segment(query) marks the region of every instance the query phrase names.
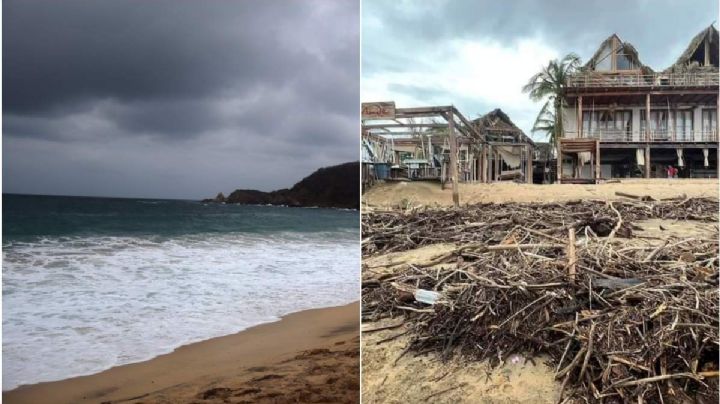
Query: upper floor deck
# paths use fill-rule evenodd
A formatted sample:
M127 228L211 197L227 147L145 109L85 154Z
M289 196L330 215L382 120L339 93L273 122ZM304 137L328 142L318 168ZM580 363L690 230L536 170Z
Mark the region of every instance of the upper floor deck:
M663 89L691 89L695 88L702 89L715 87L716 92L720 81L718 71L708 72L664 73L643 74L639 71L635 73L584 72L571 75L568 79L567 88L568 92L578 92L585 89L589 90L608 89L640 89L644 90Z

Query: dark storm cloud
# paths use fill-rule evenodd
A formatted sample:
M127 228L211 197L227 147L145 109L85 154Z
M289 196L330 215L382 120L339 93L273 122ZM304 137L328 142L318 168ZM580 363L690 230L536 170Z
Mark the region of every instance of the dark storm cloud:
M541 37L563 53L576 52L585 60L589 58L603 40L613 33L617 33L623 40L631 42L637 48L644 63L661 70L674 62L693 36L716 20L719 3L715 0L595 0L572 1L560 0L515 0L509 1L479 0L457 0L413 3L409 2L388 2L377 0L365 0L363 4L363 19L377 19L383 24L381 29L364 29L363 50L363 69L372 71L404 56L406 60L413 58L423 60L416 51L418 46L442 47L445 41L452 39L472 39L488 38L507 43L529 37ZM387 49L389 38L403 45L402 49Z
M5 192L24 192L199 197L246 186L267 189L288 185L321 166L357 159L357 135L359 84L359 5L357 1L152 1L136 0L96 1L12 0L3 2L3 92Z

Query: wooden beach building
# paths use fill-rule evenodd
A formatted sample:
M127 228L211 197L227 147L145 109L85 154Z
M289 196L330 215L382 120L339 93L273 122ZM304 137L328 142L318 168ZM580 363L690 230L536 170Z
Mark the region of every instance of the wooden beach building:
M394 102L374 102L362 104L362 120L363 174L363 183L368 185L379 178L379 173L389 166L385 180L438 180L444 188L446 183L452 183L454 198L457 204L457 183L462 182L487 182L509 180L533 183L533 141L516 126L505 113L498 109L471 121L453 106L436 106L405 108L396 108Z
M718 177L718 112L720 108L718 97L718 30L712 25L696 35L673 65L661 71L656 71L641 62L638 50L615 34L607 38L584 67L570 77L564 95L569 106L563 110L564 137L560 144L560 157L557 161L557 179L567 183L585 179L641 177L648 178L666 177L666 168L670 165L678 168L680 177Z

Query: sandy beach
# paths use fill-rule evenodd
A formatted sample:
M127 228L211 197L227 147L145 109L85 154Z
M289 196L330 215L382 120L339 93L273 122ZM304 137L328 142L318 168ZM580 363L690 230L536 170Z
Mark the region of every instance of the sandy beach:
M658 199L685 195L689 197L718 197L718 179L621 179L619 183L609 183L593 185L567 184L519 184L508 182L484 184L459 184L460 204L522 202L560 202L583 199L614 200L623 198L615 193L622 192L642 196L646 195ZM449 185L443 191L438 182L421 182L390 182L372 187L362 197L364 207L370 206L387 207L402 205L406 206L452 206L452 192Z
M25 386L3 393L3 402L10 404L17 403L229 403L264 402L280 403L291 402L359 402L359 303L344 306L309 310L287 315L277 322L260 325L235 334L208 340L180 347L170 354L160 356L148 361L113 368L97 374L58 381Z

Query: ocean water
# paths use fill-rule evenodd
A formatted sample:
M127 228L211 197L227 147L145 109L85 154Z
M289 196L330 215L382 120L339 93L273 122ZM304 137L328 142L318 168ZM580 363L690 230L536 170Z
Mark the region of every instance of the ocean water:
M299 310L345 304L359 299L359 212L341 210L204 204L192 201L5 195L3 195L3 391L22 385L95 373L114 366L146 360L188 343L237 332Z

